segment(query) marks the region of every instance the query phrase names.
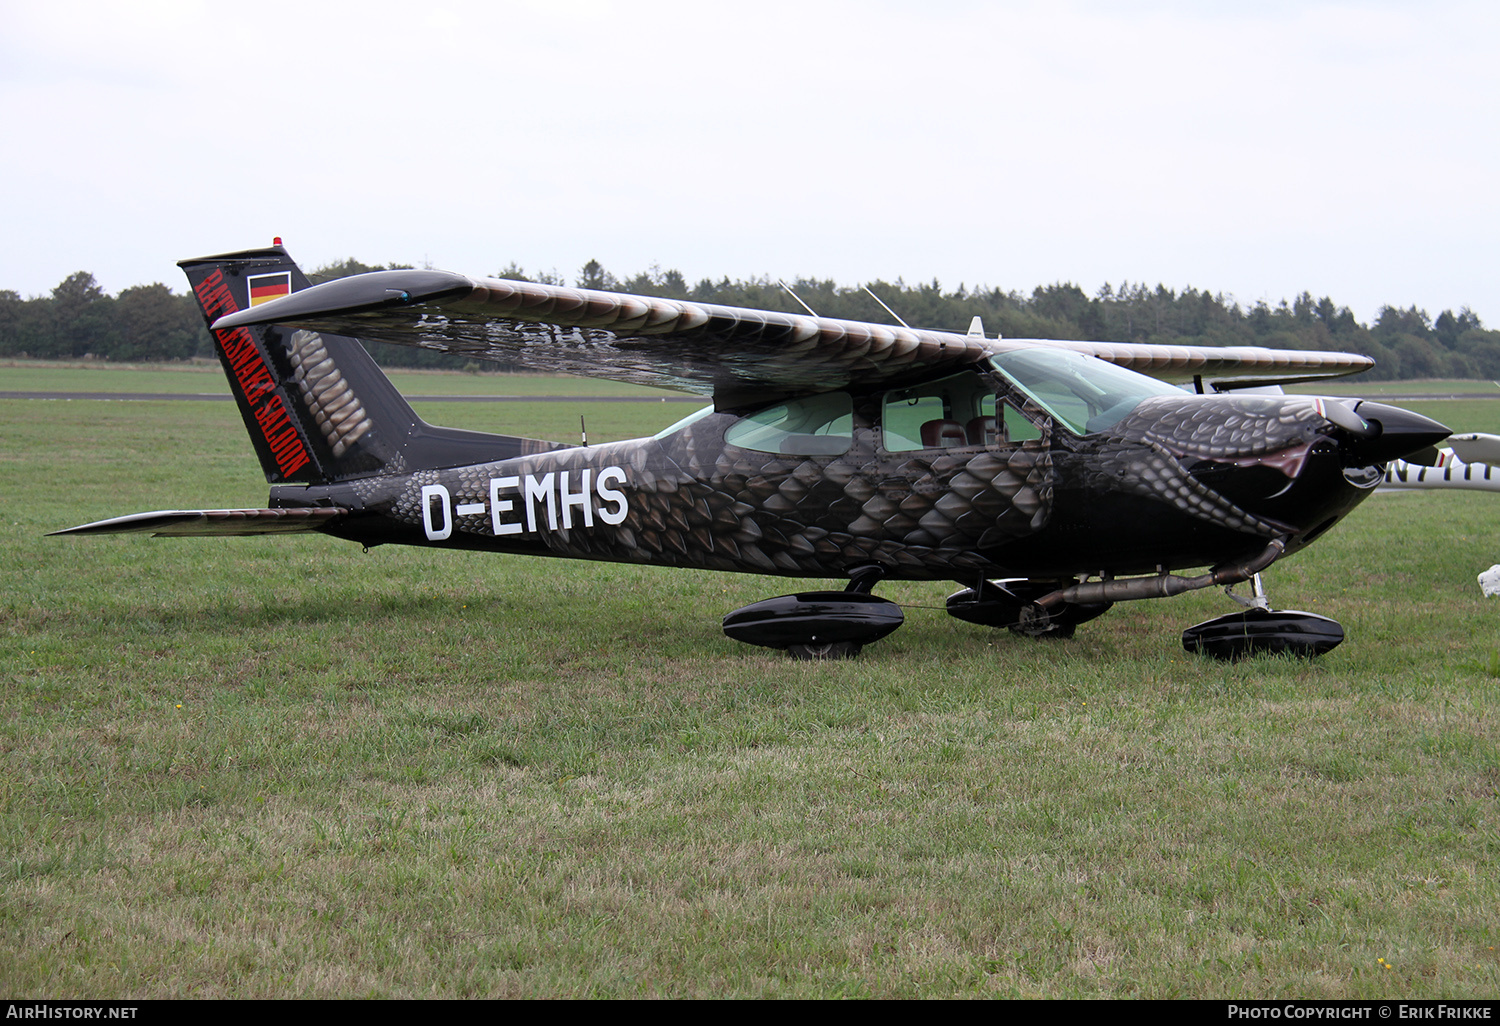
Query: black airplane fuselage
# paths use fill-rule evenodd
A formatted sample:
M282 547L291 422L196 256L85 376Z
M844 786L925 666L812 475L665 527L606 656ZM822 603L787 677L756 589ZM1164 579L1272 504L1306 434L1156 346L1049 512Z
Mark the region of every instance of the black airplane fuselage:
M324 530L366 544L399 543L805 577L840 577L857 567L875 565L890 579L1061 578L1142 574L1242 560L1279 536L1293 552L1329 528L1369 494L1380 476L1356 417L1343 406L1328 420L1326 401L1298 397L1203 396L1172 390L1143 399L1122 419L1099 431L1077 434L994 368L980 367L928 383L837 398L835 423L793 416L760 431L765 411L704 412L653 438L540 452L505 460L403 474L378 474L333 485L273 486L272 507L335 506L350 510ZM924 440L894 418L932 399L930 412L951 413L954 398L970 403L989 433ZM1421 418L1382 406L1388 445L1403 425L1431 426ZM930 418L963 428L957 418ZM817 407L826 396L800 400Z

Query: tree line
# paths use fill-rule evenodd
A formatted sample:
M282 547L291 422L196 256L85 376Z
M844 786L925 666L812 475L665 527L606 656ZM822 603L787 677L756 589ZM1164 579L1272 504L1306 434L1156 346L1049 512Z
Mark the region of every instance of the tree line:
M945 290L939 282L912 284L900 281L872 283L867 287L909 325L965 332L973 315L982 316L988 334L1016 338L1073 339L1215 346L1246 345L1285 349L1354 351L1375 357L1377 364L1368 376L1381 379L1452 378L1500 379L1500 331L1488 330L1468 307L1442 311L1435 319L1419 308L1382 307L1373 325L1360 323L1348 308L1306 293L1274 305L1261 301L1247 308L1221 293L1137 283L1106 284L1091 297L1072 282L1038 286L1028 294L985 287ZM14 291L0 290L0 358L83 359L134 362L213 358L213 346L193 298L158 284L136 286L108 296L88 271L67 276L49 295L24 298ZM513 263L498 271L498 277L798 313L807 305L821 316L892 323L892 318L862 286L842 286L831 280L800 279L790 285L796 296L769 277L689 281L678 271L655 268L620 279L592 260L569 283L554 272L529 274ZM487 362L481 368L460 358L422 350L371 343L376 359L386 366L506 369ZM318 268L308 276L316 283L353 274L411 265L370 266L352 258Z

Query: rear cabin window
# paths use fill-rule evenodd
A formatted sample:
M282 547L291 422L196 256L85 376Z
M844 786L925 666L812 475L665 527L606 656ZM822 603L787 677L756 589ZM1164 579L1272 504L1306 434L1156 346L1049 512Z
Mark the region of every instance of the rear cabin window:
M725 434L725 441L733 445L766 452L794 455L831 456L847 452L852 444L852 401L848 393L828 393L773 406L746 417L731 426Z

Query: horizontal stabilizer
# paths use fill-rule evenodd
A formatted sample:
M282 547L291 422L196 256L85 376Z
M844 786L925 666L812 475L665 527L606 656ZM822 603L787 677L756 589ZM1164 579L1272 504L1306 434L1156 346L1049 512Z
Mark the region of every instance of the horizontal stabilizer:
M306 508L218 510L167 510L139 513L100 521L50 533L54 535L77 534L146 533L156 536L242 536L322 531L350 511L343 508Z

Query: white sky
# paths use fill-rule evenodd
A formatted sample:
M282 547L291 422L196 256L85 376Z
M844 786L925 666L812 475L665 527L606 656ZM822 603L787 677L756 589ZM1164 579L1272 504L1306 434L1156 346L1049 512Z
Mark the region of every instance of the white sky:
M1326 294L1368 323L1383 304L1472 310L1500 328L1495 178L1500 162L1500 4L1473 2L966 2L873 0L731 3L618 0L115 2L0 0L0 112L3 122L0 288L43 295L74 270L92 271L108 292L157 280L183 291L177 259L264 244L279 234L306 269L349 256L373 263L407 260L481 276L515 263L572 277L592 257L621 277L660 264L688 277L811 276L850 285L877 278L1019 288L1070 280L1089 292L1124 279L1226 292L1242 303Z

